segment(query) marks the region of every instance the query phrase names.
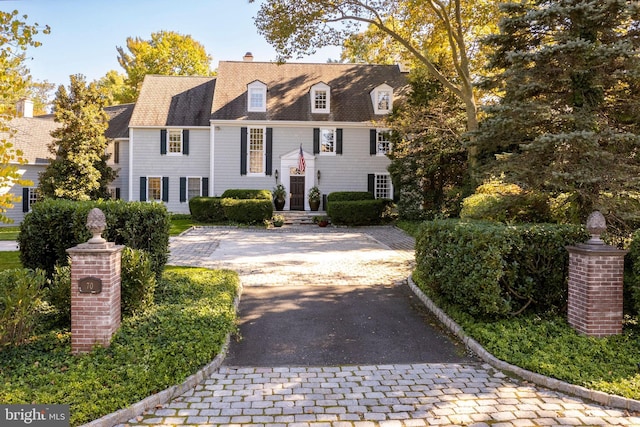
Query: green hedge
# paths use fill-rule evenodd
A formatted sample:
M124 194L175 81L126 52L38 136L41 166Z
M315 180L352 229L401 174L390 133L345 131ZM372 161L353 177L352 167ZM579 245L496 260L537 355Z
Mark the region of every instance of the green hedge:
M221 222L226 220L223 207L221 202L222 198L216 197L195 197L189 200L189 207L192 218L197 221L211 223Z
M373 194L369 192L350 192L344 191L346 192L334 192L330 193L327 197L327 202L340 201L348 201L369 200L373 200L374 198Z
M99 207L106 216L107 227L102 236L109 241L135 249L141 249L148 253L155 276L160 277L169 255L169 238L170 218L165 206L159 203L112 201L92 201L80 202L50 199L34 204L31 212L27 214L21 224L18 239L20 247L20 258L24 267L33 269L41 268L51 275L56 264L68 265L67 249L85 242L92 236L86 228L87 215L92 208Z
M640 314L640 230L637 230L632 236L631 242L628 249L629 251L625 257L624 288L624 293L625 309L632 314L636 315Z
M377 199L375 200L338 201L329 202L327 208L327 215L330 217L333 224L354 226L359 225L370 225L381 224L383 215L387 206L393 203L390 199Z
M272 200L272 192L269 190L240 189L239 189L228 189L222 194L221 198L242 199L251 199Z
M259 199L239 199L223 198L221 202L226 218L231 221L250 224L260 223L271 218L273 214L273 204L271 200Z
M588 236L580 226L544 224L511 226L495 223L465 220L440 220L423 223L416 240L416 254L417 272L427 285L450 302L459 306L470 314L488 317L498 317L519 313L526 310L540 312L565 310L567 297L568 255L565 246L584 241Z

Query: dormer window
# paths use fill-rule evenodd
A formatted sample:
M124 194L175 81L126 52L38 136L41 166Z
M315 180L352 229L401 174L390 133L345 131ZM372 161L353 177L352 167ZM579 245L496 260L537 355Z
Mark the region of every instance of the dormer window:
M324 113L326 114L330 112L330 87L323 83L318 83L312 87L310 92L311 104L311 113Z
M379 86L372 91L371 96L373 104L375 114L388 114L391 112L393 103L393 89L389 86L385 84Z
M247 89L248 97L248 112L266 112L266 100L267 86L263 83L259 81L256 81L249 84Z

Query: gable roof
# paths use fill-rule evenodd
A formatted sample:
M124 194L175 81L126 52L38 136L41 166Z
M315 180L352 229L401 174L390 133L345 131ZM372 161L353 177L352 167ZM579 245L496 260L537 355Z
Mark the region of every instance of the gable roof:
M129 124L133 127L142 126L209 126L211 111L212 100L216 83L216 77L184 76L172 76L146 75Z
M361 64L339 64L275 63L236 61L220 61L218 69L218 76L213 103L212 120L265 120L366 122L381 117L374 114L370 93L374 89L385 82L394 89L394 96L398 97L408 89L407 77L400 70L398 66ZM324 83L331 87L331 114L312 114L309 91L316 83ZM267 112L247 112L247 85L257 80L267 84Z
M8 139L13 143L15 148L22 150L24 159L30 164L47 164L53 156L48 150L48 146L54 139L51 135L52 131L58 128L60 124L54 121L55 118L53 114L31 117L17 117L12 119L9 123L9 127L14 130L14 136ZM105 133L106 138L128 138L128 123L135 104L124 104L122 105L106 107L105 111L109 116L109 126ZM7 138L10 136L5 133L0 133L0 137Z

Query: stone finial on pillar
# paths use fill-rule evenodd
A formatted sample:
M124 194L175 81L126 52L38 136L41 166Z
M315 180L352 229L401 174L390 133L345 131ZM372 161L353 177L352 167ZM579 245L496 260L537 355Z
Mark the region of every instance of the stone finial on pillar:
M600 237L606 230L606 220L603 214L599 211L595 211L589 215L586 224L586 228L589 233L591 237L587 242L587 244L596 245L603 245L604 241Z
M627 252L605 244L599 236L606 231L606 222L604 217L600 212L596 211L589 216L586 227L591 237L587 242L567 247L569 254L568 303L568 322L577 332L589 336L602 337L622 333L623 307L623 279L624 257Z
M88 215L86 227L92 234L92 238L89 239L87 243L94 244L103 244L107 241L102 237L102 233L106 227L106 218L103 212L98 208L92 208Z

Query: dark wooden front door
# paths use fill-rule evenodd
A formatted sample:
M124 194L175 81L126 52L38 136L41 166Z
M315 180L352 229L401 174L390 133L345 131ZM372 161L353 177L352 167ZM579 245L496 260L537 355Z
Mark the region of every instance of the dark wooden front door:
M291 199L290 200L290 210L304 210L304 203L305 177L303 176L291 176L290 179Z

